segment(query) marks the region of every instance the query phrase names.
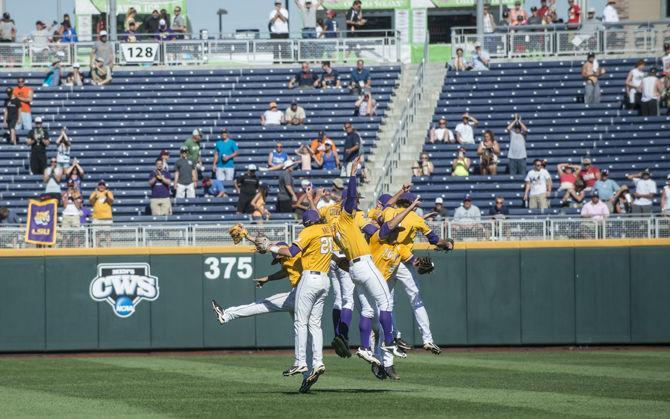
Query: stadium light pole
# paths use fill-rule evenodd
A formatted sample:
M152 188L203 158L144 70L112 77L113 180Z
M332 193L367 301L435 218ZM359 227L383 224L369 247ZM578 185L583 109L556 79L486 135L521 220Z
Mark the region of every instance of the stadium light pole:
M228 13L226 9L218 9L217 13L219 21L219 39L222 39L222 17L223 15L227 15Z
M117 27L116 4L116 0L109 0L109 10L108 14L109 24L109 39L116 42L117 36Z
M484 0L477 0L476 14L477 28L477 36L478 42L482 43L483 41L483 16L484 4Z

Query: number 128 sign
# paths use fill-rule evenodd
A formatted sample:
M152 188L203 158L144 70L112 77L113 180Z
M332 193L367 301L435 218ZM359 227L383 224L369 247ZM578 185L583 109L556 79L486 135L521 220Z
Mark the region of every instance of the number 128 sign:
M126 63L150 63L154 62L160 47L160 43L121 43L120 46L124 59Z

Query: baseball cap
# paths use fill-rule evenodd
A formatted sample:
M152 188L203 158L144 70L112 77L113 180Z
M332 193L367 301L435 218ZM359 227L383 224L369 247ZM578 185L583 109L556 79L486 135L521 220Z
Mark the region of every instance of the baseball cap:
M80 68L80 64L78 63L74 63L73 66L73 68Z
M441 197L437 197L435 200L435 204L443 204L443 198Z
M344 184L342 180L343 179L337 178L332 181L332 185L334 188L342 190L344 188Z
M43 122L42 118L38 116L38 118L37 116L34 120L35 123L41 123Z
M297 99L293 99L291 102L291 105L297 105L298 103Z
M159 22L159 26L166 26L166 21L164 19L160 19Z
M304 212L302 216L302 221L303 225L316 223L320 221L320 217L318 212L312 209L311 209L304 211Z
M481 47L481 43L479 42L475 42L474 46L475 48L479 48Z
M609 170L608 169L604 169L601 171L601 175L607 175L609 174Z
M593 52L589 52L587 56L587 58L595 57L595 53Z
M302 180L301 181L301 187L306 188L310 186L311 186L311 182L309 180L305 179L304 179Z
M165 149L160 152L160 156L167 155L169 155L169 151Z
M584 158L582 158L582 163L585 164L590 164L591 162L590 158L586 157Z
M284 163L283 165L283 169L286 169L292 166L297 163L291 159L287 159Z
M99 180L98 185L105 185L105 186L107 185L105 180L104 179L100 179L102 180Z
M411 202L415 201L417 197L416 194L415 194L411 192L405 192L398 197L398 201L406 201L411 203Z
M188 148L184 146L183 146L181 147L180 148L180 152L187 152L188 150Z
M327 140L323 143L326 145L334 146L334 144L331 140Z
M226 128L222 128L221 131L222 135L224 133L228 133L228 130Z
M666 178L668 182L669 180L670 182L670 174L668 174Z
M282 4L282 0L275 0L274 3L275 4Z
M472 201L472 198L470 194L466 194L463 200L464 201Z
M650 169L647 168L642 171L643 174L647 174L650 175L651 173L650 174Z
M589 7L588 9L588 13L591 14L591 13L595 13L596 11L594 7Z
M52 61L52 65L55 64L59 63L61 62L60 58L54 58Z
M107 36L108 34L106 30L103 30L99 32L99 36Z
M273 101L269 103L269 107L271 108L273 107L277 107L277 103Z
M378 201L384 208L388 202L392 197L390 194L383 194L379 197Z
M466 151L465 147L461 146L460 146L456 149L459 151Z
M251 164L247 165L247 170L250 171L255 171L257 170L257 166L254 164Z
M591 197L599 197L599 195L598 191L594 189L594 190L591 191L590 196Z
M193 130L192 135L197 135L201 136L202 134L200 130L200 129L195 128L197 129L195 129Z

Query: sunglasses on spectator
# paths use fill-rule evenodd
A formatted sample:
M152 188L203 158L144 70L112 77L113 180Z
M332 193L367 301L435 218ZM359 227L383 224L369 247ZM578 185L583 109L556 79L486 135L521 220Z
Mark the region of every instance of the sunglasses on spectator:
M505 203L502 201L496 201L496 205L502 205Z

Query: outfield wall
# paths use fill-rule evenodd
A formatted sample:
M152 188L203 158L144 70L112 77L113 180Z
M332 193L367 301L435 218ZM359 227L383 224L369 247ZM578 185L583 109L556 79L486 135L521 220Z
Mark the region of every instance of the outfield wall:
M278 313L234 321L222 327L215 321L209 302L214 297L224 306L250 302L289 289L286 281L278 281L256 290L252 278L273 272L269 256L249 253L249 249L241 246L220 248L192 248L0 250L0 352L82 350L287 347L293 346L292 323L288 314ZM602 242L539 242L458 244L458 250L447 254L432 252L437 270L419 281L436 342L442 345L635 344L670 343L670 240L624 241ZM408 341L422 344L403 290L396 293L396 323ZM329 296L323 320L326 343L332 336ZM126 299L114 296L113 290L131 295ZM118 312L104 297L111 292L110 301L118 303ZM127 302L143 297L133 309ZM358 343L356 326L351 343Z

